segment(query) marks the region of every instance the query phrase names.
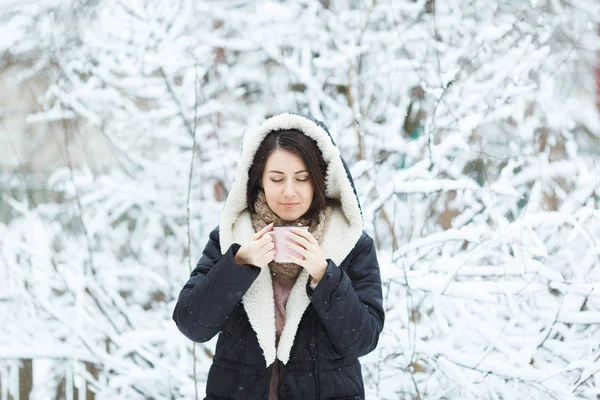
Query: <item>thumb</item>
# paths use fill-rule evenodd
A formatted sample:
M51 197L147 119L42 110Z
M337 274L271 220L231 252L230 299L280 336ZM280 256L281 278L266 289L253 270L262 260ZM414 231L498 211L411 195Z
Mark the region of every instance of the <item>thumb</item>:
M272 230L274 223L272 222L256 233L255 237L257 240L261 238L264 234Z

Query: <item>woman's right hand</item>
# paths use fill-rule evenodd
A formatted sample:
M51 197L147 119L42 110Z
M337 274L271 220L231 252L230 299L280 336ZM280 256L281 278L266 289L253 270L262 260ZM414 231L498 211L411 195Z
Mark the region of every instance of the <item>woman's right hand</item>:
M238 250L235 256L235 262L238 264L250 264L261 268L268 265L275 258L275 252L273 238L268 232L272 231L274 223L271 223L265 227L254 235L251 241L241 246Z

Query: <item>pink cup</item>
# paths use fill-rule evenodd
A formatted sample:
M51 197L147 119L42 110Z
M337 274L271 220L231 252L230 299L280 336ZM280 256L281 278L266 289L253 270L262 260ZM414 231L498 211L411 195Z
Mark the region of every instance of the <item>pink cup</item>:
M292 262L291 257L295 257L300 259L304 259L304 257L296 252L288 248L285 242L297 243L291 240L286 239L286 232L290 232L292 228L299 228L308 231L308 226L286 226L284 227L273 227L271 234L273 238L275 249L276 254L274 260L281 263L284 262Z

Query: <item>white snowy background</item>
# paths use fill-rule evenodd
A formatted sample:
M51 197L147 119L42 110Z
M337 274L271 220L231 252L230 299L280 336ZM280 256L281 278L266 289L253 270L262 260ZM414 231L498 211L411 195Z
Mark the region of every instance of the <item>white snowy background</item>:
M244 132L275 113L298 111L325 121L351 168L363 207L366 229L377 241L388 318L377 349L362 359L367 399L600 399L600 120L594 69L600 64L600 3L596 0L316 0L287 1L239 0L203 1L113 0L0 0L0 399L201 399L216 341L194 345L178 331L171 317L178 294L214 228L232 182Z

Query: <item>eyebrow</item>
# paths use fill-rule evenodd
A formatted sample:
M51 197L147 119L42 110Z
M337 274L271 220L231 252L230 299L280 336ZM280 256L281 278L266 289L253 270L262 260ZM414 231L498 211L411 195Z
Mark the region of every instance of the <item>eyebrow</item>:
M269 172L281 174L283 174L285 173L280 171L274 170L270 170ZM298 174L306 172L309 172L306 170L300 170L302 171L298 171L293 174Z

